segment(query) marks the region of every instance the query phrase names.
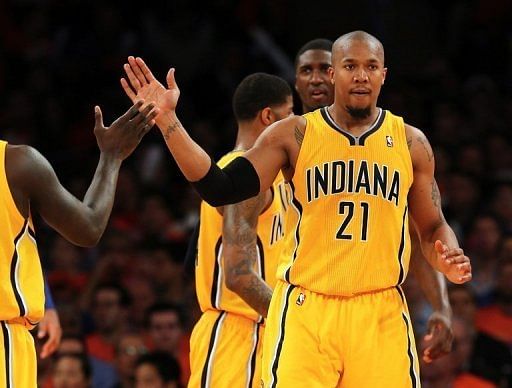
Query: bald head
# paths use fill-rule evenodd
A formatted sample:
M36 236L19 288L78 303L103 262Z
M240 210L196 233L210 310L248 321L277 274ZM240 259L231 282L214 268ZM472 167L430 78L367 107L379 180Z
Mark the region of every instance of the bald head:
M364 31L358 30L343 35L338 38L334 43L332 49L333 64L338 62L345 52L346 53L353 44L354 43L365 43L372 52L377 56L380 61L384 64L384 48L381 42L377 38L370 34Z

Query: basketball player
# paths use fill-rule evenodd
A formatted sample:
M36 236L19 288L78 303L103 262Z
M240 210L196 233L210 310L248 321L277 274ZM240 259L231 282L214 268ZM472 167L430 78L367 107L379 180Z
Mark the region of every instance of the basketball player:
M141 100L135 104L109 127L104 127L100 107L95 108L95 126L94 130L101 153L96 173L83 201L76 200L60 183L52 167L44 157L34 149L24 145L16 146L0 140L0 191L1 195L0 218L1 229L0 234L0 386L9 388L16 387L36 388L36 358L33 340L29 330L42 318L44 310L44 285L31 214L37 211L46 222L70 241L81 246L94 246L105 229L112 206L119 169L123 160L130 155L145 134L151 127L158 112L152 103L139 112L143 104Z
M263 333L263 320L266 316L276 278L278 256L281 252L284 229L283 218L287 202L283 176L279 174L271 188L246 201L216 209L203 201L201 207L196 274L196 290L200 306L203 313L191 335L191 374L188 387L259 387L261 379L261 360ZM256 73L245 78L238 86L233 96L233 110L237 121L238 131L234 150L220 159L219 165L224 166L250 148L265 128L276 121L290 116L293 111L292 92L288 84L279 77L263 73Z
M444 278L441 274L433 269L423 257L419 245L417 234L411 227L411 262L410 269L434 310L428 321L428 333L425 337L425 343L428 344L423 353L423 361L428 362L449 352L451 348L453 337L451 326L452 313ZM329 72L332 65L331 59L332 55L332 41L325 39L314 39L303 45L299 50L295 59L295 68L296 74L295 89L302 103L302 112L307 113L332 104L334 99L334 87L330 80Z
M155 118L168 147L182 171L204 199L215 206L238 202L268 190L280 170L292 187L292 205L287 212L285 246L278 268L278 281L273 293L267 319L263 354L262 377L264 387L417 387L420 383L416 350L407 306L400 286L407 275L410 250L408 217L409 211L420 237L423 254L430 264L454 283L463 283L471 280L471 264L443 216L439 191L434 175L434 158L429 142L420 130L404 123L403 119L377 107L377 99L386 75L383 46L375 37L362 31L355 31L339 37L333 46L330 78L335 87L333 105L302 116L294 116L271 125L258 139L250 150L221 169L214 163L200 146L191 139L178 119L175 111L179 95L172 68L167 75L168 90L156 81L140 57L132 67L137 81L131 83L138 97L149 96L163 112Z

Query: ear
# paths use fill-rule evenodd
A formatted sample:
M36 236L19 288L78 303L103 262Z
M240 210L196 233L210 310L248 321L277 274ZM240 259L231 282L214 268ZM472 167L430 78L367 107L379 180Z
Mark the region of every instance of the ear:
M387 68L383 68L383 75L382 84L386 83L385 82L387 72Z
M328 72L331 83L332 84L334 85L334 69L332 66L328 68Z
M266 107L260 111L260 119L262 123L266 126L268 126L274 122L275 120L275 118L271 108L270 107Z

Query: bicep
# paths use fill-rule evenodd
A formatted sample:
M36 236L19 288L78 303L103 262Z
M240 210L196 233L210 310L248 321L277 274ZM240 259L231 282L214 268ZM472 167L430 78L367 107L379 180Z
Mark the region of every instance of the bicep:
M411 139L411 155L413 163L414 175L414 180L409 193L409 206L412 217L417 227L418 232L421 236L426 232L435 229L436 226L444 222L444 217L442 212L440 191L434 176L435 163L432 149L426 137L421 131L414 129Z
M281 169L289 167L291 163L291 157L294 149L299 147L295 143L294 131L298 126L302 127L305 126L305 120L299 116L294 116L275 123L268 127L259 137L252 148L243 155L253 164L260 180L260 192L264 192L271 187L277 175Z

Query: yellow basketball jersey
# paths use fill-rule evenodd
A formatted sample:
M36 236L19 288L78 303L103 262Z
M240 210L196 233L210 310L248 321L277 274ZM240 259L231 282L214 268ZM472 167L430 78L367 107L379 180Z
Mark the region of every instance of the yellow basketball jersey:
M211 309L229 312L244 316L257 322L262 320L261 316L236 294L226 287L225 280L224 261L222 251L222 232L223 220L217 209L203 201L201 205L199 238L198 243L198 256L196 266L196 290L200 306L203 312ZM272 289L276 281L276 271L284 235L284 214L290 199L290 195L286 187L283 176L279 174L273 185L273 199L271 205L258 217L257 237L257 244L258 258L255 269ZM232 152L222 157L218 164L221 168L244 152Z
M287 213L285 245L278 269L278 277L289 283L323 294L346 296L388 288L403 283L408 270L410 250L407 197L413 178L412 163L406 139L404 123L402 118L380 109L378 119L363 135L355 137L337 125L330 116L326 107L304 115L307 121L305 134L291 184L292 196L291 208Z
M31 217L25 219L20 213L17 208L8 185L5 169L5 152L7 144L5 141L0 141L0 223L1 227L0 233L0 320L21 323L30 328L42 318L44 311L44 287L41 266Z

